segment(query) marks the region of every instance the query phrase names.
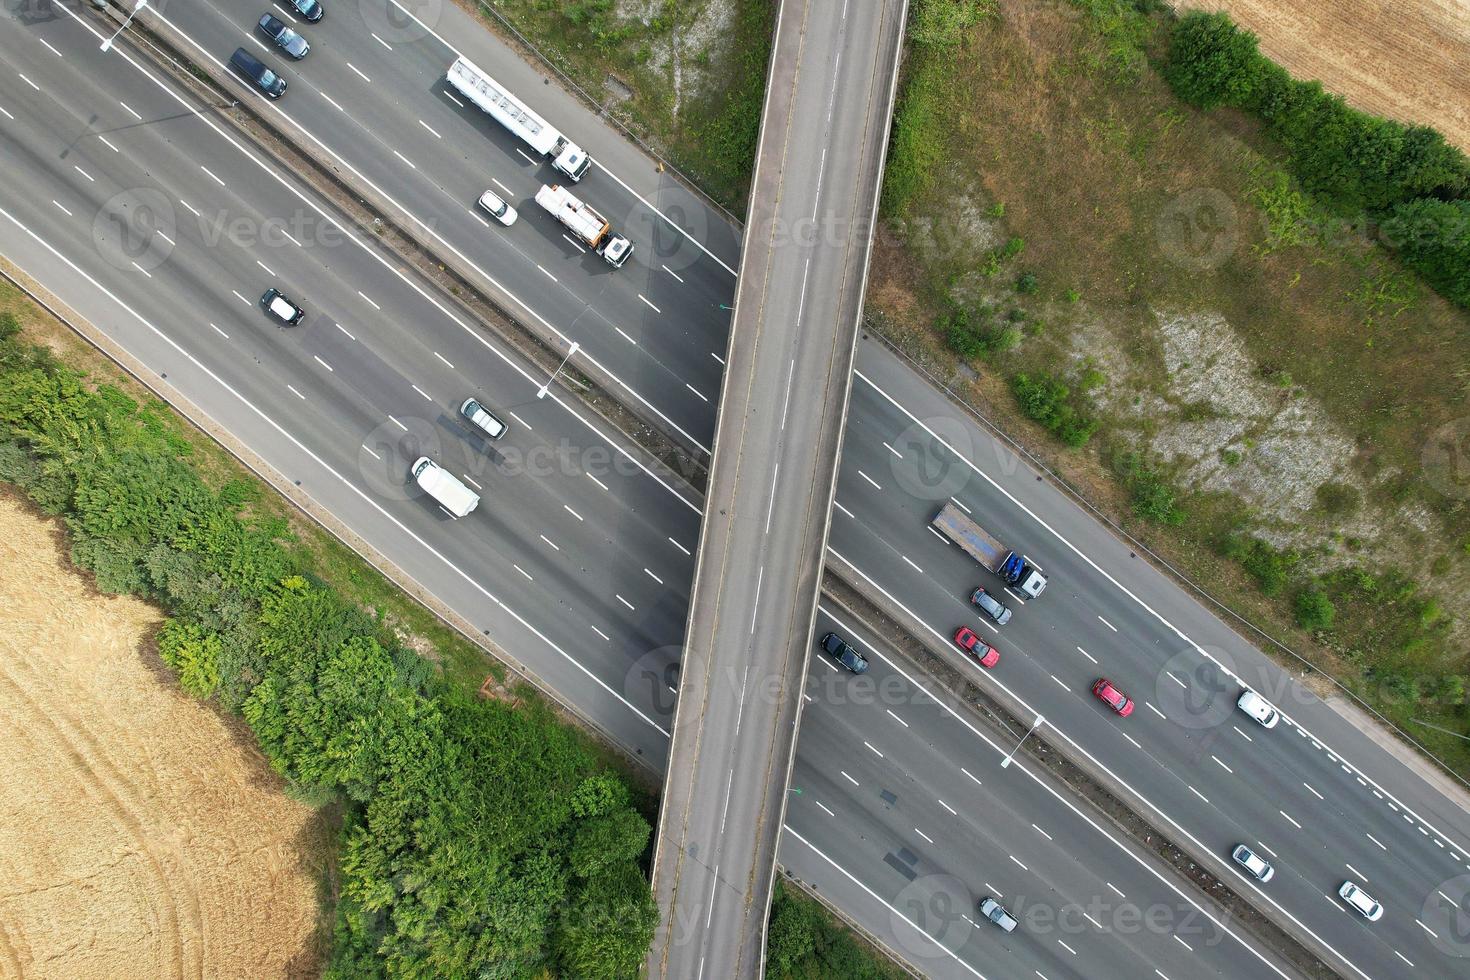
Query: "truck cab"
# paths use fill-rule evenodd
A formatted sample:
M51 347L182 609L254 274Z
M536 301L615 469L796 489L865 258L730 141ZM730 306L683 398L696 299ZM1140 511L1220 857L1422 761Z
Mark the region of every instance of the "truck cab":
M553 168L565 175L573 182L580 181L590 167L591 159L580 147L563 138L556 148L553 160Z
M603 246L598 250L600 255L614 268L621 268L634 251L634 245L625 237L614 233L609 235Z
M1012 551L997 571L1002 579L1029 597L1036 598L1042 593L1047 584L1047 579L1041 572L1018 553Z

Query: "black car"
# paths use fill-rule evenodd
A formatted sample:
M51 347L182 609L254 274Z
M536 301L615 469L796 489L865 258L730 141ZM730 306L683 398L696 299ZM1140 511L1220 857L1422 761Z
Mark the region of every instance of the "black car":
M230 58L230 64L257 88L272 99L279 98L286 90L287 82L244 48L237 48Z
M258 26L261 31L292 58L299 60L309 52L309 44L302 36L287 26L283 21L271 14L265 14L259 19Z
M262 309L272 318L287 326L293 326L299 324L305 315L305 311L289 299L277 289L270 288L262 296L260 302Z
M324 9L319 0L286 0L289 6L295 9L303 18L312 23L320 22L324 14Z
M844 667L856 674L861 674L866 672L868 668L868 661L843 639L834 632L828 632L821 639L820 644L824 651L835 658Z

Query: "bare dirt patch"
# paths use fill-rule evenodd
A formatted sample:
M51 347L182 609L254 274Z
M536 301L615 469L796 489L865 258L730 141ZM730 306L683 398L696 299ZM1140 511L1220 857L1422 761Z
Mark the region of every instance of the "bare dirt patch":
M1424 123L1439 129L1451 143L1470 151L1470 7L1461 0L1312 0L1304 3L1283 3L1278 0L1190 0L1177 6L1228 12L1237 23L1259 35L1261 51L1299 78L1320 80L1327 90L1343 95L1353 106L1402 121Z
M157 610L133 598L101 596L67 562L58 530L9 496L0 499L0 745L0 978L95 978L304 977L319 974L320 955L314 935L319 917L318 883L325 854L323 819L316 811L285 796L265 761L216 712L173 689L149 643L160 618Z

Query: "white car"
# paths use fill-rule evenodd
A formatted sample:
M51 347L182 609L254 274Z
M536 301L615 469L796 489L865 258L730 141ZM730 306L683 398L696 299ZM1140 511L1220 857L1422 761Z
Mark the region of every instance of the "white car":
M1251 875L1263 883L1269 881L1274 875L1274 869L1272 865L1257 855L1242 843L1232 850L1232 858Z
M299 324L304 317L306 312L275 288L270 288L262 296L260 302L263 309L267 314L284 325L291 326Z
M1352 908L1370 921L1378 921L1382 916L1384 907L1351 881L1344 881L1340 887L1338 894Z
M511 226L517 220L517 211L492 191L486 190L479 199L479 206L493 216L504 226Z
M472 397L463 402L460 411L465 418L491 439L499 439L505 434L507 427L505 423L487 410Z
M1237 701L1238 707L1263 727L1269 729L1274 728L1279 720L1279 712L1267 701L1253 691L1247 689L1239 697Z

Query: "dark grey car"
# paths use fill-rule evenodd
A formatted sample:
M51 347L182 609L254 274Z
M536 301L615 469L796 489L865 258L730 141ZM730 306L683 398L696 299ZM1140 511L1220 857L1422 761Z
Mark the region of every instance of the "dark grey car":
M287 85L284 79L244 48L237 48L230 58L230 65L246 78L257 88L272 99L278 98L286 91Z
M820 643L825 652L832 656L841 664L849 670L856 674L861 674L867 672L868 664L865 658L843 639L833 632L828 632L821 639Z
M325 11L319 0L286 0L287 5L293 8L309 22L314 23L321 21Z
M258 22L259 29L279 47L294 59L299 60L307 54L310 48L308 42L299 34L286 25L283 21L271 14L264 14Z

